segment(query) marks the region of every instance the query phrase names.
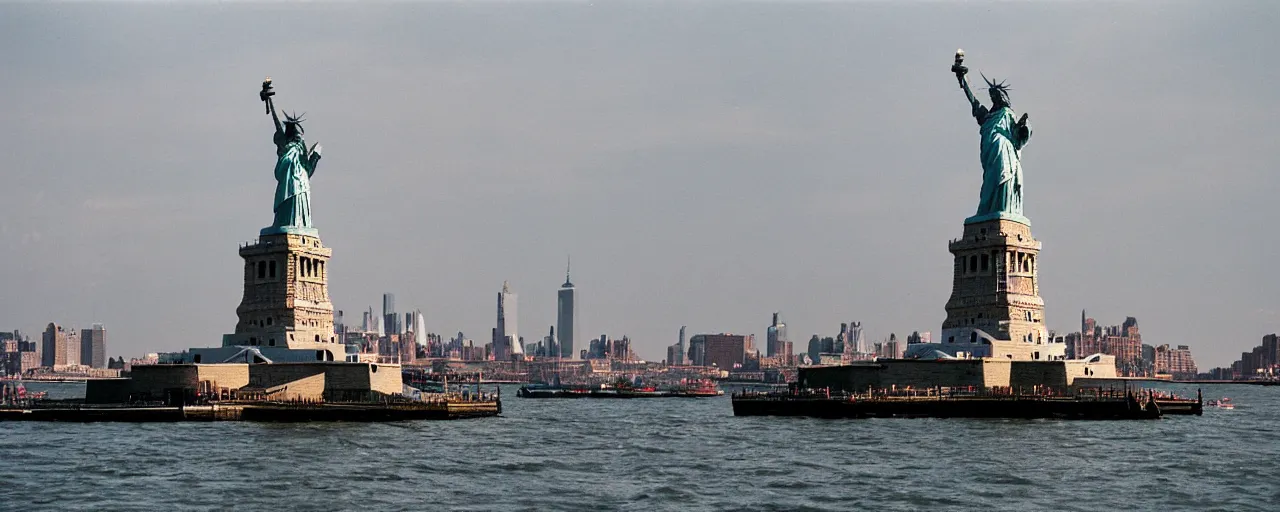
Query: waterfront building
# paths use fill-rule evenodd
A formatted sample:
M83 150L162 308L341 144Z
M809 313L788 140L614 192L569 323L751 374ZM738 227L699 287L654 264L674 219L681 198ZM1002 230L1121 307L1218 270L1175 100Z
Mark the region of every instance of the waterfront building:
M1085 359L1097 354L1114 356L1117 371L1120 376L1151 376L1155 356L1153 347L1150 351L1144 349L1138 323L1135 317L1127 317L1122 324L1104 327L1098 325L1095 319L1088 317L1082 309L1081 332L1069 334L1063 337L1066 356L1071 359Z
M497 321L493 336L493 352L495 360L504 361L523 355L522 343L519 337L517 327L517 294L510 291L509 283L504 281L502 291L498 294L497 305Z
M7 375L17 375L22 373L21 364L22 353L19 349L19 343L13 333L0 333L0 374Z
M695 359L695 366L715 366L723 370L731 370L736 366L742 366L752 345L751 336L721 333L717 334L700 334L693 337L695 343L701 346L698 355Z
M566 269L566 278L557 295L557 325L559 333L558 341L560 357L567 359L573 359L575 344L575 335L577 328L576 290L570 279L570 271L568 263Z
M1188 345L1179 345L1172 349L1167 343L1153 348L1153 366L1155 375L1167 375L1177 379L1190 379L1195 377L1198 372Z
M99 323L94 323L91 329L85 329L81 331L80 338L80 364L86 366L97 369L106 369L105 339L106 335L104 326Z
M1241 353L1241 357L1226 368L1216 368L1209 373L1217 378L1239 380L1253 380L1257 379L1268 380L1275 379L1280 373L1280 337L1273 333L1263 336L1261 345L1256 346L1250 351Z

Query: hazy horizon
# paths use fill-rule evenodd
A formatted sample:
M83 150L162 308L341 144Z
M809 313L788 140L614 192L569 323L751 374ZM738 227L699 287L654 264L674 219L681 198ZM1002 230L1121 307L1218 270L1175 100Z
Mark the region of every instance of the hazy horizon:
M422 309L431 332L487 342L503 280L519 295L519 333L537 341L555 321L556 295L570 254L580 313L576 353L593 335L630 336L640 357L659 361L680 330L755 334L760 348L772 312L781 310L798 353L811 334L834 336L841 322L860 321L871 340L939 329L951 286L951 241L974 210L981 178L976 125L949 69L955 49L964 48L972 74L1010 80L1014 110L1029 113L1034 136L1023 152L1027 215L1042 246L1039 271L1048 327L1062 334L1078 330L1081 308L1106 326L1137 317L1145 344L1190 345L1201 371L1228 364L1280 327L1271 207L1280 179L1275 171L1280 6L1273 3L666 3L282 4L0 4L0 98L0 151L7 201L0 234L9 249L1 273L0 330L20 329L35 339L48 322L81 328L102 322L112 357L217 345L234 327L242 286L237 246L271 223L273 131L256 93L264 76L274 78L279 108L307 113L306 138L325 147L312 184L315 225L332 252L330 296L352 325L388 291L402 312Z

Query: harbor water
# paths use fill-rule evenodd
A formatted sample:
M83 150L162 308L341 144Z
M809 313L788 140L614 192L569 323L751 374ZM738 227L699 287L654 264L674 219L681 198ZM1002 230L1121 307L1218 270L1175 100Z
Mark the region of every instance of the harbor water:
M729 397L694 399L605 400L535 400L515 398L516 386L503 386L504 414L499 418L371 424L345 423L275 424L251 423L99 424L0 422L0 511L40 510L682 510L1275 510L1280 494L1280 387L1205 385L1204 399L1231 397L1235 410L1206 409L1203 417L1169 417L1155 421L1100 421L917 419L832 420L770 417L733 417ZM84 392L82 383L30 383L30 390L49 390L52 399ZM1197 387L1181 385L1167 388L1193 396Z

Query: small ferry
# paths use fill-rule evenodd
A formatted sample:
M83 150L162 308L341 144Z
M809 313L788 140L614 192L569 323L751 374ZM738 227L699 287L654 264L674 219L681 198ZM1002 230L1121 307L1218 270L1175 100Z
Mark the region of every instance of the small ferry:
M1227 396L1219 400L1209 400L1205 405L1209 407L1215 407L1221 409L1229 410L1233 410L1235 406Z

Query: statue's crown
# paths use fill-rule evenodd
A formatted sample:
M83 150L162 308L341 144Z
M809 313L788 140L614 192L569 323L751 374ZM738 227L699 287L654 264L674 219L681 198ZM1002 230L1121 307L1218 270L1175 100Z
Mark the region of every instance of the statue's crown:
M299 115L295 113L285 113L286 118L284 122L286 124L299 124L304 121L305 111L303 114Z
M1000 82L996 82L989 79L983 74L979 73L981 74L984 81L987 85L988 89L992 89L1006 92L1011 90L1006 80L1001 80Z

